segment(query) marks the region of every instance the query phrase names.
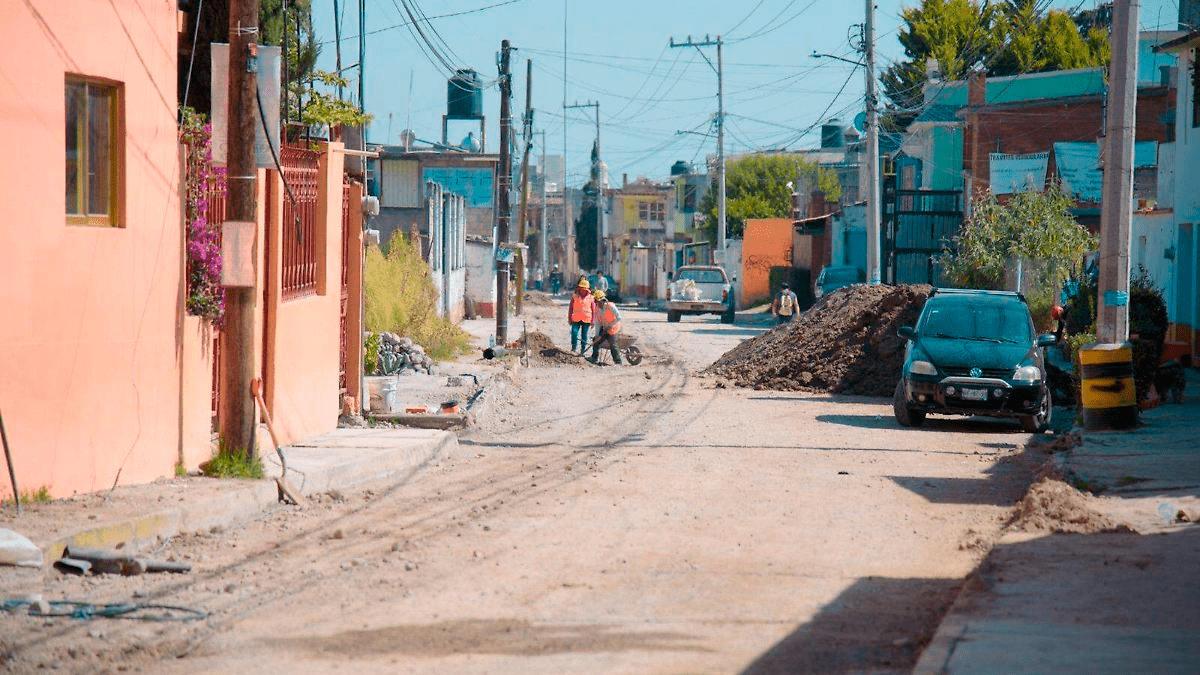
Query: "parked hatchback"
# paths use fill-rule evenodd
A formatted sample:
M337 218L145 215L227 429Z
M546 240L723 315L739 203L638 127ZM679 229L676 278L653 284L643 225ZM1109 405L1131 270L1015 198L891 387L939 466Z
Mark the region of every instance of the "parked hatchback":
M819 298L837 289L860 283L865 283L866 277L864 270L858 267L850 265L830 265L823 268L818 276L814 286L814 297Z
M920 426L928 413L959 415L980 415L1017 419L1028 433L1044 430L1051 422L1052 400L1046 377L1043 348L1055 344L1054 334L1037 335L1027 303L1022 295L1012 292L973 290L935 289L925 304L915 327L902 326L897 333L908 341L901 376L895 390L893 404L895 419L903 426Z

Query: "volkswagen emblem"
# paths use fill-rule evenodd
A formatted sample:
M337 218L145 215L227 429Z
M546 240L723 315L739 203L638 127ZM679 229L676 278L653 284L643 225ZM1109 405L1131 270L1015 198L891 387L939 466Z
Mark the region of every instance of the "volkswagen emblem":
M978 367L973 367L969 372L970 377L975 378L980 378L982 375L982 370Z

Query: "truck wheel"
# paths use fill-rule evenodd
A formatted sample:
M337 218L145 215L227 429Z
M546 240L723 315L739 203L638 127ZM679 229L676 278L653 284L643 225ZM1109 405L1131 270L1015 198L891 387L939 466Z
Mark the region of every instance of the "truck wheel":
M667 315L667 322L679 322L681 318L681 311L668 310Z
M720 322L726 324L730 324L734 323L735 319L735 308L731 306L724 311L721 316Z
M625 355L629 364L633 366L639 365L644 360L641 353L637 346L631 345L625 349Z

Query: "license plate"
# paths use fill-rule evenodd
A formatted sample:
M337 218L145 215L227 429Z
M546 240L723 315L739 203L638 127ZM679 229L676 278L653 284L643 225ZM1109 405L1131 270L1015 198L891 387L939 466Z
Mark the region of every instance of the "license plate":
M964 388L961 392L961 396L964 400L977 401L983 401L987 399L987 389L982 389Z
M696 310L703 310L706 306L702 304L693 304L692 306L691 304L691 309Z

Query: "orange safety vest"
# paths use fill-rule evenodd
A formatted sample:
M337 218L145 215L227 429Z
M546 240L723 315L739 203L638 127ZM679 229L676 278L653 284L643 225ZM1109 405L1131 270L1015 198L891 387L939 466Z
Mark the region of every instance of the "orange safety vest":
M615 307L610 303L606 303L603 307L600 308L598 320L601 327L607 334L616 335L620 330L620 325L619 314Z
M596 305L594 298L589 294L582 296L578 293L574 293L571 298L569 305L569 323L592 323L594 310Z

